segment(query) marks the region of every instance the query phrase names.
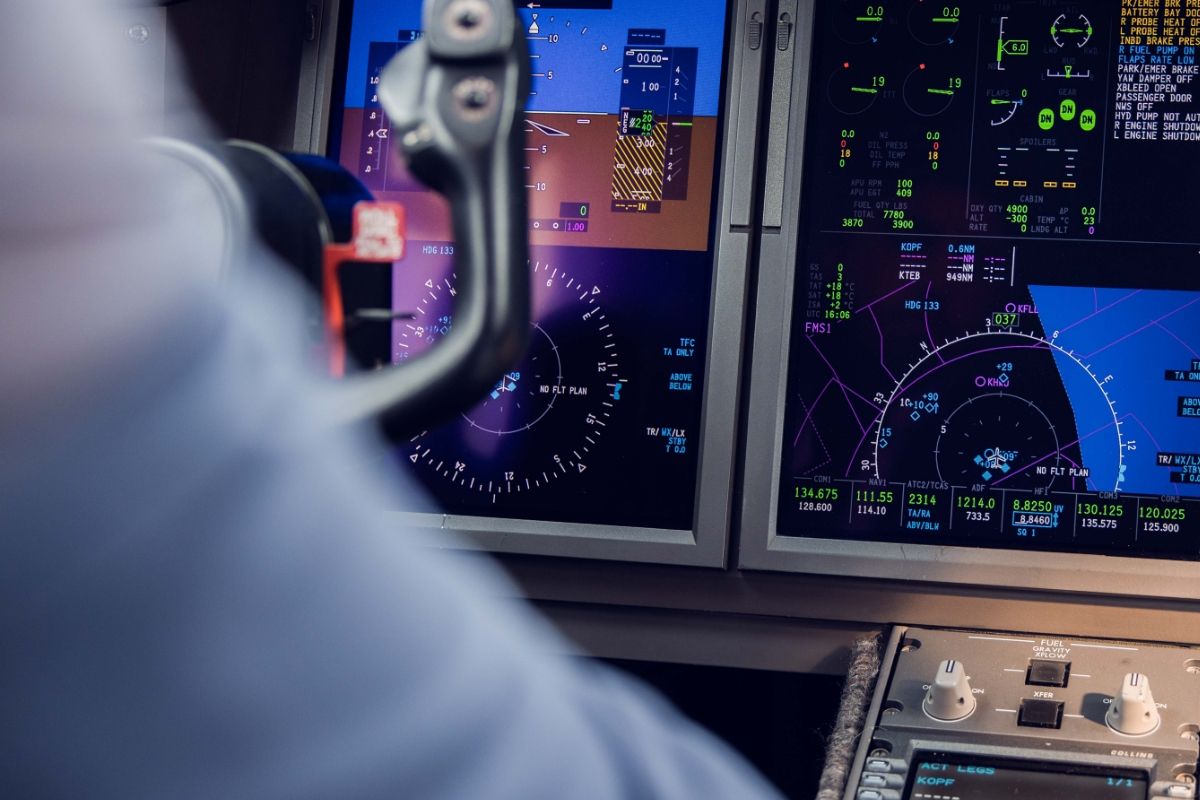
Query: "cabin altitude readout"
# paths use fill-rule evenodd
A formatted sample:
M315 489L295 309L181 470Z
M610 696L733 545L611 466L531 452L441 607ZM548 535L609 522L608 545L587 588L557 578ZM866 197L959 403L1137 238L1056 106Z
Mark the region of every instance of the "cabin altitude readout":
M525 121L533 323L526 357L479 404L449 425L422 433L397 449L396 461L426 486L438 509L457 514L678 529L692 528L713 272L712 226L727 6L718 0L655 2L603 2L545 2L520 8L519 18L530 48L532 81ZM393 361L419 358L453 328L456 288L450 220L442 200L416 183L389 142L390 126L375 89L388 60L419 37L419 9L383 0L357 0L351 27L341 134L335 152L381 199L403 203L409 215L410 253L393 271Z
M1177 202L1200 181L1200 150L1186 128L1200 111L1191 89L1200 19L1200 1L1051 2L1016 0L962 5L836 3L818 8L799 250L795 285L778 512L780 535L1200 558L1200 397L1194 386L1200 351L1200 243L1190 206Z

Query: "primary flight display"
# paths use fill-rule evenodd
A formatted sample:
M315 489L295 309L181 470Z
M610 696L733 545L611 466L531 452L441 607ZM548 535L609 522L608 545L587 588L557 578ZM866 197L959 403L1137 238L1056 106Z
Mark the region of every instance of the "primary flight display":
M551 1L517 5L532 57L532 89L525 118L534 322L527 356L484 400L454 423L416 436L396 452L397 460L429 490L440 510L456 514L677 529L692 528L714 259L712 224L726 36L726 0L639 2L632 0ZM421 356L454 325L455 278L449 214L442 200L412 179L389 141L390 125L375 92L382 70L397 52L420 37L420 3L355 0L344 60L346 80L332 152L380 198L405 204L409 225L409 256L393 270L393 305L392 358L397 363Z
M796 268L778 518L781 535L1200 558L1200 231L1190 196L1200 177L1200 2L1159 0L866 3L818 3L810 86L799 255Z

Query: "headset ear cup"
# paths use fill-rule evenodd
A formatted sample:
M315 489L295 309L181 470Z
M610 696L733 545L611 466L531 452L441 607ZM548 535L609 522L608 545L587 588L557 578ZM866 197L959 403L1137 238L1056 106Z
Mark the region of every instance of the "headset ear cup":
M250 142L231 140L211 146L211 151L228 166L237 179L253 221L253 229L260 242L286 266L296 273L315 293L320 294L324 248L334 240L331 222L318 193L302 172L285 156L267 147Z
M310 290L310 302L305 303L302 335L313 349L325 346L325 333L320 301L325 247L334 242L348 242L352 237L354 205L374 198L361 182L338 164L317 156L280 153L257 144L238 140L201 144L163 137L149 141L150 150L165 158L181 175L179 185L186 187L188 212L208 234L202 239L214 248L211 257L192 260L213 267L205 278L236 287L238 279L257 267L251 254L261 245ZM343 271L342 294L347 309L389 309L391 304L391 267L364 264ZM391 348L390 325L379 324L352 325L346 332L346 347L356 364L377 365L389 362Z
M281 153L254 143L232 140L213 148L236 174L254 218L254 230L260 240L313 291L314 303L307 314L312 345L323 348L326 335L319 302L323 289L323 267L326 247L335 242L349 242L353 235L353 209L360 202L374 200L373 195L354 176L338 164L318 156ZM392 274L390 265L353 265L339 272L341 295L349 323L343 335L352 365L375 367L391 363L391 325L375 321L360 323L352 312L365 309L391 312Z
M338 243L347 243L352 239L353 231L354 208L361 202L372 202L376 199L372 193L358 178L336 161L320 156L310 154L283 152L281 156L302 176L317 195L330 223L332 240Z
M165 139L152 141L152 146L192 171L194 183L207 185L212 203L229 211L216 224L210 219L196 220L211 234L207 237L227 243L218 277L226 290L237 291L237 284L267 266L262 258L263 250L274 256L275 262L294 274L310 292L303 293L296 334L314 352L324 344L324 333L320 302L322 258L325 245L330 239L330 224L319 198L302 174L278 153L260 145L240 141L196 143Z

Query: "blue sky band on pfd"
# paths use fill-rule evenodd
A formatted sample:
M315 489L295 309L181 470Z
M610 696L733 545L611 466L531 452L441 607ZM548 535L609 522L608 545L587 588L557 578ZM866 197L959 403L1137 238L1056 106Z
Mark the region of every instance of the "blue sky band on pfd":
M612 78L621 72L623 53L630 29L667 30L669 45L697 48L698 54L694 114L714 117L718 112L726 11L726 0L613 0L604 8L580 8L588 3L518 3L520 16L528 34L535 75L528 110L544 112L616 113L620 106L621 84ZM361 76L366 73L368 48L371 41L396 41L400 32L421 29L421 3L416 0L383 3L360 0L355 3L345 87L345 108L363 108L367 98Z

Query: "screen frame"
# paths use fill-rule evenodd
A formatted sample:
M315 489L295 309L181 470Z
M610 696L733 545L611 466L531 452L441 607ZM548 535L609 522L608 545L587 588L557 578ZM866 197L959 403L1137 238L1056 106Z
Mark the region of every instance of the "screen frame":
M1042 551L1036 551L1036 562L1024 550L778 536L779 488L796 265L801 236L801 203L816 0L797 0L797 55L791 76L775 76L776 82L790 78L793 109L788 129L785 171L781 188L784 205L782 226L762 228L748 399L738 566L745 569L941 583L1142 597L1200 599L1200 562Z
M760 79L766 47L752 50L745 44L750 13L764 13L765 0L727 0L725 71L714 186L712 222L713 276L710 298L705 386L703 390L696 485L691 528L683 530L398 511L393 515L398 525L458 533L458 539L447 538L447 545L510 553L717 567L725 567L732 519L737 430L731 423L738 415L747 305L747 270L753 243L750 228L733 224L733 210L752 198L743 196L735 203L734 186L752 179L760 113ZM343 74L352 0L324 0L323 25L315 64L300 94L311 93L311 115L297 115L297 142L305 130L313 132L306 149L326 155L335 121L331 120L332 93L343 89L336 78Z
M310 0L307 9L309 28L302 50L293 146L296 151L315 154L323 154L329 133L330 111L333 91L336 86L336 53L343 32L342 15L350 8L351 0Z

